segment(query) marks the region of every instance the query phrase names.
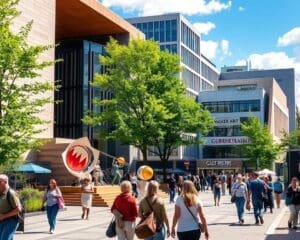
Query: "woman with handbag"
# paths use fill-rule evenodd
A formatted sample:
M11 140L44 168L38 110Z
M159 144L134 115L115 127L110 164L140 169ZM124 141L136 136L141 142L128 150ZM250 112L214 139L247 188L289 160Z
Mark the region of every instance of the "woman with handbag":
M236 180L236 182L233 186L231 191L232 193L232 197L231 201L235 203L237 211L239 222L241 224L245 223L244 222L245 203L250 201L248 193L247 186L243 181L243 178L241 174L238 174Z
M183 184L183 189L181 195L177 199L175 205L175 211L173 219L172 229L171 234L174 239L176 234L175 232L175 228L178 222L177 232L178 240L199 240L202 232L204 232L206 240L208 239L209 235L205 217L203 211L202 203L198 197L198 193L192 181L186 180ZM200 223L198 219L198 214L202 223Z
M286 202L289 208L290 212L290 216L288 222L288 227L296 230L297 229L299 210L300 212L300 192L299 179L295 177L293 177L289 186L287 190L286 197Z
M56 225L56 218L58 213L59 207L60 202L62 202L62 194L60 190L57 185L57 183L55 179L50 179L49 184L45 192L44 197L43 206L46 201L46 209L48 221L50 228L49 233L52 234L54 233Z
M281 198L283 190L283 184L281 183L281 179L278 177L276 181L274 182L273 187L274 185L274 190L276 202L277 208L280 208Z
M165 207L164 202L157 194L158 194L159 184L157 181L150 181L148 185L146 197L140 202L139 207L139 215L142 219L148 216L152 212L154 213L154 217L156 221L156 233L152 236L145 238L147 240L164 240L165 238L170 236L170 229Z
M120 186L121 190L121 194L116 197L111 208L111 212L115 215L116 219L116 227L117 239L120 240L133 240L134 236L135 222L138 215L138 211L135 197L133 196L132 195L132 186L130 182L126 180L122 182Z

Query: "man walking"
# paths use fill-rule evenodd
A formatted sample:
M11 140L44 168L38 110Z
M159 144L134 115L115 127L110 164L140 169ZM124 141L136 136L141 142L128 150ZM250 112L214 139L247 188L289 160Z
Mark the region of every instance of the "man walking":
M222 195L225 195L226 187L227 176L225 174L223 170L221 177L220 176L221 182Z
M170 196L170 203L174 203L175 194L176 190L176 180L174 176L174 174L171 174L169 179L168 180L168 188Z
M252 198L252 202L254 210L255 222L255 224L259 225L259 220L262 225L264 223L263 214L263 196L265 193L264 182L258 178L259 174L258 173L254 173L253 180L250 181L249 186L250 194Z
M19 200L15 192L10 189L8 183L8 178L5 174L0 174L0 239L7 240L13 240L13 236L18 226L18 215L21 211L21 205Z

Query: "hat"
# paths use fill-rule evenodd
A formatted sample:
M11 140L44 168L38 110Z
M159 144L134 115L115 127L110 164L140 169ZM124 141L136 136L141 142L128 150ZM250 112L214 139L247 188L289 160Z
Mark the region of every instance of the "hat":
M2 180L8 182L8 176L4 174L0 174L0 180Z

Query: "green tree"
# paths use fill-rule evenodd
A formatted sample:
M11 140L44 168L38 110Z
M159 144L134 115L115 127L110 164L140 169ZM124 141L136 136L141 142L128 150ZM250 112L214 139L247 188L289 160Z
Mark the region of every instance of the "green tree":
M281 141L281 147L284 151L289 150L296 149L300 149L300 126L298 126L296 130L294 132L288 133L284 132Z
M54 46L30 46L27 42L28 35L31 29L32 21L20 28L18 32L14 33L11 29L14 19L21 14L16 8L19 0L1 0L0 3L0 143L0 168L13 167L16 162L21 160L24 153L28 150L40 146L43 142L34 136L43 131L39 125L46 123L37 116L42 111L45 104L52 102L52 98L43 96L49 91L53 91L53 84L46 82L39 82L35 80L44 68L53 64L53 62L39 61L40 54Z
M296 107L296 114L297 126L300 127L300 112L299 107Z
M104 91L113 91L113 99L98 99L94 100L94 105L101 106L102 112L89 112L84 118L84 123L99 127L102 135L108 139L110 138L119 140L125 144L132 145L140 149L143 155L143 160L147 163L147 154L149 146L156 147L155 153L159 155L164 161L167 161L173 149L182 144L192 143L184 138L184 132L192 133L202 132L206 132L206 123L212 125L212 120L208 112L201 109L199 105L193 100L184 94L185 88L178 77L181 70L178 56L165 52L161 52L157 43L151 41L137 40L133 40L129 42L128 46L119 45L116 41L111 39L106 48L107 56L100 57L100 61L107 68L107 74L97 74L94 81L93 86L98 87Z
M250 143L241 145L245 156L248 160L246 161L249 166L263 169L264 168L271 168L273 163L276 159L280 151L279 145L274 142L272 136L269 131L267 125L261 126L260 120L255 117L250 117L248 123L242 125L241 135L249 137Z

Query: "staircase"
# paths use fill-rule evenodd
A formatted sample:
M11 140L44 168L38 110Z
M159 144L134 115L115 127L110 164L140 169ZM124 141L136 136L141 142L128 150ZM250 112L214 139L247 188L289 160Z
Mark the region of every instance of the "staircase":
M93 206L102 207L107 207L111 206L116 196L120 194L121 193L120 188L119 186L115 185L107 185L105 186L98 186L94 187L94 191L92 204ZM81 204L81 188L79 187L62 186L60 189L62 193L66 206L80 206ZM159 196L164 199L168 197L167 193L160 190L159 191Z

